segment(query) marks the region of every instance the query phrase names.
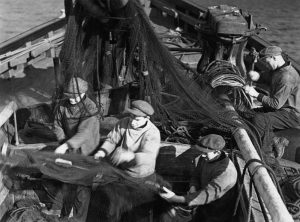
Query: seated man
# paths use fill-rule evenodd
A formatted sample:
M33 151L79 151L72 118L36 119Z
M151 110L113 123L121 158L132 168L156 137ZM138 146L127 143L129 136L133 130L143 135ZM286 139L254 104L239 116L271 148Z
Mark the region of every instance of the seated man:
M100 141L100 134L99 129L100 125L97 116L98 111L95 103L86 96L86 93L88 89L88 83L84 80L78 77L73 77L68 84L64 94L68 99L62 102L55 113L54 126L54 132L59 142L62 143L54 152L58 154L63 154L67 152L79 153L83 155L90 155L96 148ZM61 217L68 217L73 206L73 221L85 221L87 215L90 198L90 189L87 187L68 184L64 184L62 188L63 190L63 206L61 212Z
M59 142L62 143L55 151L56 153L63 154L67 151L78 153L82 153L84 155L89 155L95 150L98 145L100 141L99 126L100 128L99 122L97 115L98 111L95 103L85 95L88 89L88 83L84 80L78 77L76 78L72 78L68 84L67 88L63 94L69 99L64 101L59 106L55 114L54 125L54 132Z
M274 46L270 46L260 51L260 61L264 62L270 69L270 83L271 91L269 96L258 93L252 86L245 86L244 88L246 93L255 98L260 102L261 102L264 108L271 111L264 113L257 113L252 121L256 127L258 132L262 139L265 139L266 133L270 133L270 138L279 139L274 137L273 130L279 130L296 127L300 125L300 78L299 74L295 69L290 62L286 62L283 58L281 48ZM275 157L281 158L284 153L284 146L282 146L275 141ZM249 73L255 81L259 79L259 73L252 71ZM267 152L272 152L271 147L267 146L264 151ZM282 142L289 143L286 141L282 140Z
M110 158L113 164L117 166L121 169L135 181L139 183L147 183L149 182L160 183L161 179L155 172L156 160L160 147L160 132L156 126L150 121L150 117L154 112L153 107L145 101L141 100L132 101L131 108L127 110L131 115L120 120L111 131L101 147L94 157L96 158L102 158L106 156ZM125 221L145 221L149 216L149 207L155 211L159 204L156 204L156 201L160 201L158 198L155 202L147 206L137 206L131 211L124 214Z
M237 172L233 163L226 154L222 150L225 146L225 140L219 135L211 134L200 138L199 138L196 145L193 148L197 149L201 154L196 169L195 169L191 180L189 193L184 196L179 196L164 187L163 188L164 192L160 193L161 197L170 202L177 203L186 204L191 207L197 207L196 213L194 216L193 221L209 222L227 222L231 221L236 198L236 194L235 185L237 181Z
M128 175L137 178L144 178L154 174L155 170L156 159L160 148L160 132L156 126L150 121L150 116L154 114L153 107L145 101L140 100L132 101L132 108L127 110L131 115L130 117L126 117L120 120L109 134L99 150L95 155L95 158L101 158L110 155L113 164L118 165L126 171Z

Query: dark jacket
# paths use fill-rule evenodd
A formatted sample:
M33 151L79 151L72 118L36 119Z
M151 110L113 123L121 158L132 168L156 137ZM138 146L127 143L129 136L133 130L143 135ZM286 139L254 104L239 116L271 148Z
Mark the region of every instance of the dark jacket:
M271 89L270 96L259 94L258 101L262 102L263 106L271 108L275 110L279 110L280 109L285 110L289 112L294 112L300 118L300 77L298 73L295 69L291 64L292 63L288 63L283 66L273 71L272 72Z
M200 157L199 161L193 175L190 186L196 186L197 192L190 194L186 195L186 199L189 206L198 206L194 221L208 222L223 222L230 221L233 214L233 209L236 199L236 192L237 172L235 167L232 161L223 153L222 153L220 157L216 160L210 162Z
M72 105L67 101L60 105L55 115L54 126L54 132L56 136L58 141L62 143L65 142L76 152L80 151L84 155L88 155L94 151L99 144L100 140L100 134L99 130L100 126L97 116L98 111L96 105L93 101L86 97L80 102L78 104Z

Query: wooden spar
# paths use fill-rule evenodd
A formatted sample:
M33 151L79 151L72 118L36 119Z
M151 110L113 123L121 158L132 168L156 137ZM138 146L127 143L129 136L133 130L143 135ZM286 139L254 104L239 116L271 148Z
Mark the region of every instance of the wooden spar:
M12 101L7 105L6 105L2 111L0 113L0 127L4 126L3 125L10 117L17 109L17 104L13 101Z
M261 196L271 216L273 222L292 222L294 221L292 217L289 213L278 192L275 186L266 169L267 168L261 167L256 172L254 176L254 182L256 186L260 196ZM242 154L245 161L246 162L252 159L256 159L261 160L247 133L245 129L238 128L233 135ZM255 163L250 164L249 168L251 175L257 166L262 165L259 163L253 162Z
M292 222L294 221L292 217L289 213L274 184L266 168L260 167L255 173L253 178L256 187L265 205L268 210L273 222ZM253 159L261 160L245 129L241 128L237 128L234 132L233 135L238 146L246 163L250 160ZM226 95L220 95L220 98L224 101L226 109L231 110L235 110L232 105L230 101ZM262 165L261 163L254 162L249 165L249 170L252 175L257 166Z

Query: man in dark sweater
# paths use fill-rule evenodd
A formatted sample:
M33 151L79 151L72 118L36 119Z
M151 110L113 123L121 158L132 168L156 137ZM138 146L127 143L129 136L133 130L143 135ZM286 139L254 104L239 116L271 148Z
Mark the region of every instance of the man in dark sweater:
M54 152L58 154L63 154L67 152L88 155L92 153L100 143L100 134L99 130L100 126L97 116L98 111L95 103L86 96L86 93L88 89L88 83L84 80L78 77L71 79L66 88L64 94L68 100L64 100L57 110L54 122L54 132L58 140L61 144ZM63 206L61 212L61 217L68 218L73 207L73 216L71 221L75 221L82 222L86 220L90 199L90 195L91 193L90 188L83 186L78 186L70 184L64 184L62 188L63 190Z
M222 150L225 146L225 140L219 135L211 134L206 136L199 138L196 145L193 148L199 151L201 155L191 180L189 193L184 196L179 196L164 187L163 188L164 192L160 193L161 196L169 202L185 204L191 207L197 207L196 213L192 221L211 222L227 222L231 221L236 198L236 194L235 185L237 181L237 172L233 163Z
M282 49L276 46L270 46L260 51L260 61L265 63L270 69L270 83L271 90L269 96L259 93L251 86L245 86L244 88L246 93L255 98L262 103L263 107L268 110L268 112L262 113L257 113L252 121L256 127L258 132L262 139L264 139L266 135L264 134L268 131L270 138L275 138L272 130L279 130L296 127L300 125L300 79L299 74L291 64L290 62L286 62L282 56ZM274 146L275 157L281 158L284 152L284 146ZM251 71L250 76L257 76L256 80L259 78L260 74L254 71ZM271 152L274 150L268 150L273 147L267 146L265 152Z
M88 89L88 83L84 80L78 77L71 79L64 93L68 99L63 101L61 105L59 106L55 115L54 126L54 132L59 142L62 143L55 151L57 153L62 154L68 151L76 153L80 153L84 155L88 155L94 151L98 145L100 141L99 126L100 128L99 122L97 115L98 111L95 103L85 95Z

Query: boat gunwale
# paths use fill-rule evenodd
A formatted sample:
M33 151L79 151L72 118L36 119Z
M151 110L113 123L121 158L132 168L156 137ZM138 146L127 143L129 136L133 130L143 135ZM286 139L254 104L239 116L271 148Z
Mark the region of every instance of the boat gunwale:
M23 46L27 43L38 39L48 34L49 32L58 30L62 28L66 25L66 19L64 18L56 18L40 25L36 26L31 29L20 34L5 41L0 43L0 55L7 53L7 52L15 50Z

